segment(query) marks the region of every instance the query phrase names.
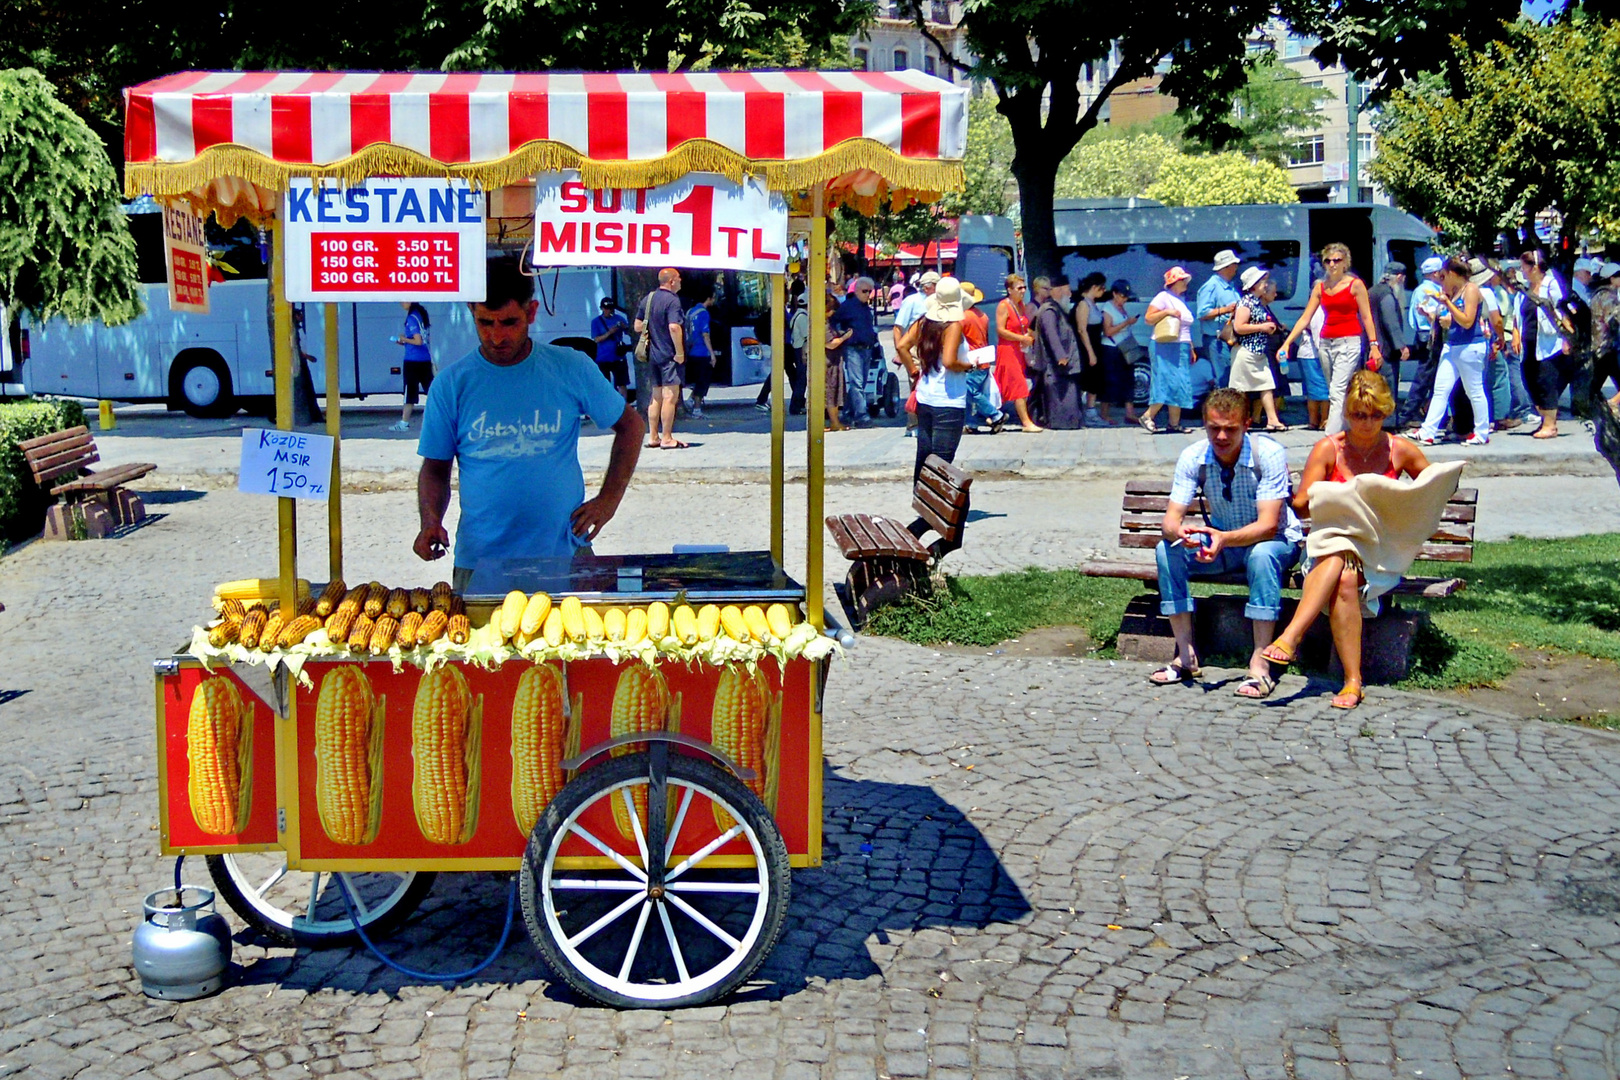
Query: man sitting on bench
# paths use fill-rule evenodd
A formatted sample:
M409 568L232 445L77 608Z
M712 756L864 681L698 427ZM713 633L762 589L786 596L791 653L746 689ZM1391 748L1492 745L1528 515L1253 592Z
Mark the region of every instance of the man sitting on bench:
M1222 388L1210 394L1203 409L1206 438L1186 448L1179 457L1156 552L1162 613L1169 619L1176 643L1175 660L1150 675L1150 681L1162 685L1199 678L1201 671L1194 643L1194 605L1188 578L1245 572L1250 593L1244 615L1252 621L1254 646L1248 665L1250 675L1234 690L1240 697L1266 698L1276 685L1262 650L1271 642L1280 611L1283 578L1298 559L1303 532L1288 502L1290 482L1286 452L1274 439L1248 433L1249 409L1245 393ZM1191 525L1183 521L1188 510L1201 496L1206 525Z

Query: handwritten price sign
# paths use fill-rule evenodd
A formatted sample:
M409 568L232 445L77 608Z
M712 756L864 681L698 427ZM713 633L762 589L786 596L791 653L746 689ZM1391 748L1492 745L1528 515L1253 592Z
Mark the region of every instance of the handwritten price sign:
M329 498L333 439L327 435L268 429L243 429L238 489L242 492L324 501Z

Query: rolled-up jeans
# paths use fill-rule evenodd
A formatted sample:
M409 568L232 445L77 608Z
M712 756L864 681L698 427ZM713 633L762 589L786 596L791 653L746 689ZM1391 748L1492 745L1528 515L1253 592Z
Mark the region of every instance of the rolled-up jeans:
M1215 576L1240 571L1246 572L1249 592L1244 614L1250 620L1275 621L1280 617L1283 575L1299 560L1300 544L1275 539L1260 542L1245 548L1224 548L1211 563L1196 562L1196 550L1161 540L1156 549L1161 614L1167 616L1194 612L1195 603L1189 588L1189 578Z
M850 343L844 349L843 361L846 422L853 424L867 424L870 419L869 405L866 391L872 345Z
M1524 359L1521 354L1509 351L1504 353L1510 388L1510 416L1521 419L1535 418L1537 415L1535 405L1524 378Z
M990 369L986 367L976 367L966 373L967 413L967 424L977 424L981 418L985 423L992 423L1000 416L1000 411L994 407L986 388L989 382Z

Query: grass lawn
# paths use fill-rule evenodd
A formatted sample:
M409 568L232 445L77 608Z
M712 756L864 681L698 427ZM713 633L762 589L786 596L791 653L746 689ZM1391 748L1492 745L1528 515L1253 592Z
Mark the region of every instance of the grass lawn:
M1540 649L1620 662L1620 533L1551 540L1516 539L1476 544L1473 563L1450 568L1467 581L1467 589L1446 600L1401 599L1403 606L1428 608L1433 626L1415 647L1411 675L1401 686L1416 689L1449 689L1494 685L1518 667L1512 648ZM884 609L874 616L866 631L925 644L991 645L1043 626L1079 625L1102 656L1111 655L1125 606L1141 588L1138 582L1084 577L1075 570L1031 570L994 576L949 578L949 591Z

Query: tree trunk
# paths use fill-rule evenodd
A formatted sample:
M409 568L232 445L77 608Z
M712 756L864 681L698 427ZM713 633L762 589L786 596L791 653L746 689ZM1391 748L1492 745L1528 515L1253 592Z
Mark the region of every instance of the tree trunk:
M1059 162L1046 155L1018 153L1012 165L1012 171L1018 183L1020 197L1023 243L1027 268L1030 276L1053 275L1062 271L1056 244L1053 209L1056 177Z

